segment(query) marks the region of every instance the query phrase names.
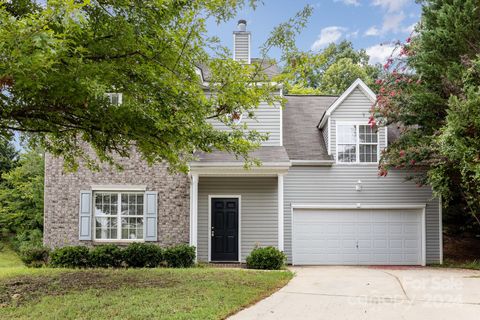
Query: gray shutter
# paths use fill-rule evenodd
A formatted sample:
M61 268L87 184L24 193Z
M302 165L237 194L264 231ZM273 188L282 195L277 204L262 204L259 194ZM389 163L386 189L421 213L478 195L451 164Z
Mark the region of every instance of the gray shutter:
M80 191L79 227L79 240L92 240L92 192L88 190Z
M158 214L157 209L157 192L153 191L146 191L145 194L144 230L144 235L145 241L157 241L157 218Z

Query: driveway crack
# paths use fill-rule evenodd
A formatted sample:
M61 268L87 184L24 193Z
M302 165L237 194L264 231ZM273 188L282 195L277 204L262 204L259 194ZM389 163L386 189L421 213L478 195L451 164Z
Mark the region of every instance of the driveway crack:
M407 300L411 300L407 294L407 293L399 277L394 274L390 273L386 271L383 271L384 273L389 275L396 279L396 280L400 287L403 293Z

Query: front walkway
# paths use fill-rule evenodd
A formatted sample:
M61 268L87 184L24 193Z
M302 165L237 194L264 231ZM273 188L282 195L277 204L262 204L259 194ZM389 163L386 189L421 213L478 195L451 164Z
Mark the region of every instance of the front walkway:
M317 267L291 267L296 275L287 286L271 296L231 317L230 319L316 319L334 320L339 319L433 319L437 320L444 319L478 319L480 312L480 271L411 267L362 267L321 266Z

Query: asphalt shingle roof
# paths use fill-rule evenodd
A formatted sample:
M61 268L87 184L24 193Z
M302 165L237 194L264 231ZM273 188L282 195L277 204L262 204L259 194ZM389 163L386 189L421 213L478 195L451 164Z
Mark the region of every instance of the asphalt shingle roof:
M289 158L287 152L283 146L263 146L254 151L250 153L250 156L259 160L264 164L273 163L280 163L289 162ZM223 151L214 151L211 153L198 152L196 155L201 163L218 162L227 162L238 163L240 164L244 162L243 158L236 159L234 155Z
M334 96L291 95L286 96L287 101L285 109L283 111L283 143L290 160L331 160L332 158L328 154L322 133L317 127L318 122L328 108L338 97Z
M261 63L261 68L267 77L271 79L272 78L277 75L281 73L281 71L277 64L273 61L265 59L257 58L251 58L251 63ZM198 67L201 69L203 80L208 82L211 78L211 74L210 71L206 65L199 65Z

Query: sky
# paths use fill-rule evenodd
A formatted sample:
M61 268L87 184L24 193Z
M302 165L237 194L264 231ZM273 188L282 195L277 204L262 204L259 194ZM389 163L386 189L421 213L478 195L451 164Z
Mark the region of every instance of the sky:
M352 42L356 49L365 49L370 56L370 63L383 63L392 51L394 41L399 40L403 41L407 38L420 18L421 8L414 0L309 0L263 0L264 4L260 6L254 11L250 8L241 10L235 18L225 23L218 25L211 20L208 24L209 35L219 37L224 45L232 49L232 31L236 29L237 21L244 18L247 22L247 30L252 32L252 57L259 56L258 49L275 26L293 16L305 6L310 3L314 10L305 29L297 38L297 47L304 51L320 51L330 43L337 43L346 39ZM278 50L274 50L269 55L277 59L279 55Z

